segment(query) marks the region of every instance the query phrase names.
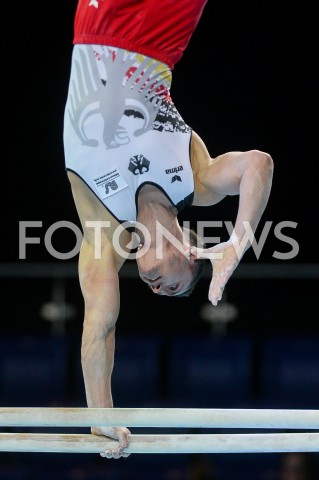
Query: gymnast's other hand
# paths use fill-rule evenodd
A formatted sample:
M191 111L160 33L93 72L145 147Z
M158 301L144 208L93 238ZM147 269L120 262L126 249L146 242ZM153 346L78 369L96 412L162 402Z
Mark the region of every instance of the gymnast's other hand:
M215 307L222 297L225 286L238 264L240 259L230 239L228 242L221 243L213 247L204 249L195 247L191 247L191 254L198 259L204 258L210 260L212 264L212 279L210 284L208 298Z
M91 430L92 434L101 436L105 436L119 441L117 448L111 450L107 450L99 455L103 456L102 457L110 459L115 458L113 459L125 458L131 455L123 450L128 447L129 443L129 438L130 432L127 428L123 427L92 427Z

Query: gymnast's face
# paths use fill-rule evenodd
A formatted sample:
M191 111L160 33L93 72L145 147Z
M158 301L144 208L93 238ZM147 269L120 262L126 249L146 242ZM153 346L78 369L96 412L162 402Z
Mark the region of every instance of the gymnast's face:
M155 294L159 295L174 296L180 295L188 289L193 280L192 267L193 257L189 254L187 249L185 249L185 255L172 245L164 251L163 258L156 258L155 251L151 248L143 255L137 259L137 263L140 277L149 287Z

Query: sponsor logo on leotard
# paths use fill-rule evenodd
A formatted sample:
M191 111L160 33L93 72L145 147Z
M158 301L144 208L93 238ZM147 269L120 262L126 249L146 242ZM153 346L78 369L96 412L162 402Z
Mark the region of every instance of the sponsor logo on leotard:
M178 181L182 182L182 180L180 176L178 175L176 175L172 177L171 182L171 183L175 183L173 182Z
M136 155L130 158L128 169L130 171L135 175L142 174L148 172L149 170L150 161L146 159L143 155L139 154L141 155Z
M183 166L179 166L177 167L176 167L168 169L165 170L165 173L168 174L176 173L183 170Z

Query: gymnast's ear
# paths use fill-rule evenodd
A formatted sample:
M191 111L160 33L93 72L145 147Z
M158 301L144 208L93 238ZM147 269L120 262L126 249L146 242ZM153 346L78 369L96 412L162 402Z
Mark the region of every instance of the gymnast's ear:
M206 246L201 236L198 235L194 230L183 227L183 233L185 245L185 251L186 251L189 258L193 255L197 257L196 252L197 250L201 251L205 249Z

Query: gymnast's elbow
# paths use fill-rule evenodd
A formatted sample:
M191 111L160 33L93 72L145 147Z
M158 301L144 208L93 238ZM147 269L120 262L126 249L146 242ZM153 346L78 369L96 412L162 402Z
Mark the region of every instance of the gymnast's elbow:
M84 319L83 325L82 340L82 345L85 344L89 345L98 343L99 341L103 342L115 331L115 327L118 315L118 312L108 311L108 310L102 314L104 315L99 314L99 312L94 312L86 313Z
M274 168L274 162L272 156L268 153L263 151L257 150L252 150L248 152L247 160L246 164L248 169L252 169L258 171L259 175L268 180L272 180Z

